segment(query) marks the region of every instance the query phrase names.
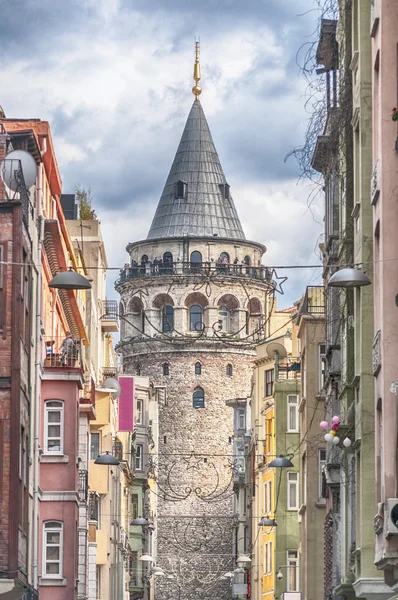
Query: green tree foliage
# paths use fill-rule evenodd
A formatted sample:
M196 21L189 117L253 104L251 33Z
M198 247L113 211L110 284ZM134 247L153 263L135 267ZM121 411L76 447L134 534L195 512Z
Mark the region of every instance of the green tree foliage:
M90 188L86 189L77 186L75 190L76 198L79 205L79 218L82 220L94 220L98 218L95 211L92 207L92 202L93 202Z

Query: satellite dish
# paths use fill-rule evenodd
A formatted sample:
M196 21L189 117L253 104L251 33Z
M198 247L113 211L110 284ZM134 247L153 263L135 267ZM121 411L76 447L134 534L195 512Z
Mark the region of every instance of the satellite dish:
M270 342L267 346L266 350L267 354L270 358L274 358L276 352L280 358L282 358L286 357L287 353L286 349L284 345L278 342Z
M18 191L20 183L16 177L16 173L19 169L21 167L26 187L28 189L36 182L37 166L32 155L25 151L21 150L14 150L7 154L0 167L0 175L5 185L12 191Z
M107 389L106 388L111 390L111 394L114 399L115 399L119 398L121 390L120 384L119 383L117 379L113 378L106 378L103 383L103 388Z

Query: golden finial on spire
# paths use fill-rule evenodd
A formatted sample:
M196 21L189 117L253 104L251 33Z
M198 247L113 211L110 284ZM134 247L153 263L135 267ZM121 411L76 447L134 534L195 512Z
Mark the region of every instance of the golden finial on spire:
M197 100L202 91L202 89L198 84L201 78L200 70L199 53L199 42L195 42L195 58L194 73L193 77L195 81L195 85L192 89L192 92L195 96Z

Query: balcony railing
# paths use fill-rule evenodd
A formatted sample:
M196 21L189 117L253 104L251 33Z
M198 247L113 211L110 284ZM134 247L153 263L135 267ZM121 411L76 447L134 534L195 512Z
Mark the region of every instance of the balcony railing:
M108 378L113 378L117 376L118 372L117 366L110 366L106 367L103 367L102 370L102 375L104 380Z
M63 337L45 337L44 339L46 355L44 361L44 367L54 369L82 369L81 352L81 340L70 337L65 336Z
M301 310L302 314L315 315L324 315L325 311L324 288L323 286L307 286Z
M301 365L299 357L287 357L279 359L275 366L275 380L293 380L301 378Z
M80 501L87 501L88 497L88 472L87 470L79 469L78 472L78 492Z
M118 316L118 304L116 300L104 300L106 301L102 301L102 313L101 320L117 320Z
M154 264L150 262L140 265L127 266L121 270L119 279L116 282L117 285L131 278L141 278L157 276L184 275L200 276L205 275L225 275L233 277L242 277L262 280L272 284L272 280L273 270L264 266L256 267L244 264L217 263L211 262L202 262L198 263L192 262L178 262Z

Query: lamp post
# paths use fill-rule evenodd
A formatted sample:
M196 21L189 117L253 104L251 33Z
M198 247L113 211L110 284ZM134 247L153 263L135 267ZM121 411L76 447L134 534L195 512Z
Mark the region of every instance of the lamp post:
M111 466L117 466L121 463L120 462L115 456L111 455L109 451L106 451L106 452L100 455L98 455L94 462L94 464L100 465Z

